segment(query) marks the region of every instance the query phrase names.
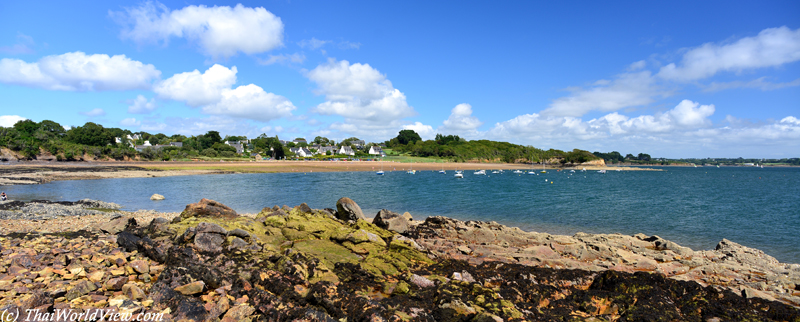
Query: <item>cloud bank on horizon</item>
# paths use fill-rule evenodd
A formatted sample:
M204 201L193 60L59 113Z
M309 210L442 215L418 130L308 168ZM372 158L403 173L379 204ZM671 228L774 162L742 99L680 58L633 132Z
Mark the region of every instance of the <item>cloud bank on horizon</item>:
M175 133L191 135L219 129L223 134L256 136L262 133L292 137L326 136L339 140L353 136L375 142L391 139L402 129L414 129L426 140L438 134L455 134L468 139L491 139L546 148L641 152L667 157L800 157L800 99L799 89L800 29L782 25L752 31L748 36L729 35L723 39L705 39L700 43L633 58L614 73L597 80L579 74L567 88L546 90L547 96L526 100L520 97L518 106L504 107L496 88L488 88L480 105L453 94L437 100L437 89L413 86L414 77L397 71L417 66L393 66L381 57L371 64L370 56L388 54L378 48L366 54L360 51L371 42L345 40L349 34L333 35L304 31L297 19L284 19L264 7L191 5L173 9L157 1L121 8L95 20L111 19L117 35L107 53L99 46L36 57L35 42L21 30L15 39L21 43L0 46L0 79L0 94L20 96L0 114L0 126L9 126L22 119L52 119L58 122L96 121L107 126L119 126L136 131ZM63 108L57 112L11 106L23 100L19 88L30 89L24 93L86 101L76 109ZM770 93L789 101L789 106L766 118L745 110L768 110ZM405 76L397 86L383 68ZM113 96L117 106L87 98ZM478 78L482 69L467 65L459 68L473 68ZM427 71L438 67L419 62ZM454 71L443 65L440 74ZM542 99L550 104L536 106ZM455 102L443 107L441 101Z

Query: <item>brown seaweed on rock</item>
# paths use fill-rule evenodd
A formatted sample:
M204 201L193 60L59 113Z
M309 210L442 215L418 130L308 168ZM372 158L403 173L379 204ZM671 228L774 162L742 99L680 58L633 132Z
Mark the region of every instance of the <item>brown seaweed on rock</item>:
M800 311L795 307L759 299L746 299L729 291L721 291L692 282L672 280L658 274L547 268L489 261L476 265L463 260L439 259L435 261L411 239L362 220L342 221L329 211L310 209L306 204L291 209L265 208L255 219L236 215L198 217L190 211L202 210L201 205L193 204L173 223L155 222L143 227L130 226L118 236L118 243L125 248L133 248L166 266L149 292L156 310L169 309L172 320L211 321L564 321L581 320L610 321L660 321L755 320L800 321Z

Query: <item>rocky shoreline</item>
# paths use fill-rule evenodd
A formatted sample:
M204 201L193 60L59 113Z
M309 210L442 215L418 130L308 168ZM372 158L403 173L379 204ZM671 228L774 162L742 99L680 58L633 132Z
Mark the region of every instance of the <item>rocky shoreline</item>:
M0 240L0 311L35 309L47 313L69 309L84 312L147 314L168 321L433 321L614 320L693 321L764 320L800 322L800 265L781 263L760 251L723 240L715 250L694 251L655 236L606 234L563 236L524 231L492 222L460 221L443 217L428 217L424 222L383 209L371 223L354 201L342 197L335 208L312 209L306 205L264 208L259 214L244 216L221 204L207 199L187 206L181 214L150 214L118 212L112 205L85 200L73 203L39 202L0 206L0 213L13 212L16 219L1 219L4 223L34 218L45 223L65 218L77 221L84 216L101 216L106 219L78 232L31 233L5 230ZM112 210L101 214L89 214L99 208Z

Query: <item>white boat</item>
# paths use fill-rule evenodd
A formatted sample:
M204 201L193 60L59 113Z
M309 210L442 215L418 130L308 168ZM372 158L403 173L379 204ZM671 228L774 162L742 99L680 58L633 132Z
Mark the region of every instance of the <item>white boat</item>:
M417 171L413 170L413 162L412 162L410 170L407 171L408 174L415 174L416 172Z
M603 170L599 170L598 173L602 173L605 174L606 172L606 171L604 168Z
M586 167L582 168L581 172L586 172L586 168L584 168Z
M570 170L571 173L574 173L576 171L574 170Z
M479 170L473 173L476 175L486 175L486 174L485 170Z
M439 171L440 174L446 174L446 172L443 168L443 164L442 166L442 170Z
M382 161L381 163L381 167L380 171L376 172L376 175L383 175L385 174L383 170L382 169Z
M456 170L456 172L454 176L456 177L454 178L463 178L463 174L462 171Z
M512 172L515 174L520 174L524 173L524 172L520 170L516 170Z
M491 172L493 174L499 174L500 172L496 170Z

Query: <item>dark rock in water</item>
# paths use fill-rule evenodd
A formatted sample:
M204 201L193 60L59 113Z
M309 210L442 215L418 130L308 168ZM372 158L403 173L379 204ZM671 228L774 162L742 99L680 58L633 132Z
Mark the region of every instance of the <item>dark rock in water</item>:
M406 232L409 228L409 222L406 218L399 214L385 209L381 209L377 214L373 222L373 223L379 227L402 234Z
M203 198L200 202L192 204L186 206L185 210L180 214L180 218L199 217L226 218L231 219L238 217L238 215L233 209L215 201Z
M348 221L367 220L361 209L356 202L349 198L343 197L338 200L336 205L337 209L336 217L342 220Z

